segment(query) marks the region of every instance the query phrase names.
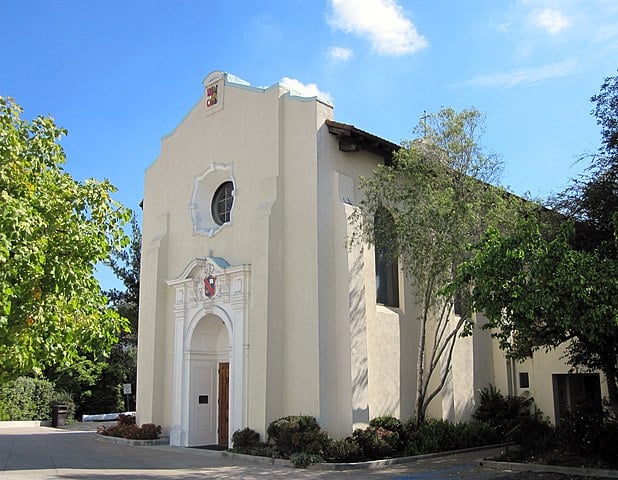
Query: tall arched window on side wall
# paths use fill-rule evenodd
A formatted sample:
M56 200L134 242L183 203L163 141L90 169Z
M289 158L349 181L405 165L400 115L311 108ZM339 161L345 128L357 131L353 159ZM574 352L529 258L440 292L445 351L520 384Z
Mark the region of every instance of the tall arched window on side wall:
M376 297L377 303L392 307L399 307L399 275L398 260L396 254L396 238L394 228L394 220L392 215L386 208L379 208L374 215L375 259L376 277Z

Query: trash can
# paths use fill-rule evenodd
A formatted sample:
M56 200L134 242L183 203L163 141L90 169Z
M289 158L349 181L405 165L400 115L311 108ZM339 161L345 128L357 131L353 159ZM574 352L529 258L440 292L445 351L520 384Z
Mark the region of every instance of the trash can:
M68 405L52 405L52 426L54 427L61 426L65 426L68 410Z

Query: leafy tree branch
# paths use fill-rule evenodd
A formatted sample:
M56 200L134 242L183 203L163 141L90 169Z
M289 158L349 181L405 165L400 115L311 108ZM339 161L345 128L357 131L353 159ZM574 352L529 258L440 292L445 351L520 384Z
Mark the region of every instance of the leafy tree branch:
M126 321L107 307L107 302L94 275L95 265L108 259L112 252L121 248L128 242L121 226L129 219L129 212L111 198L115 189L107 180L78 182L62 169L66 156L59 142L67 131L55 125L52 117L38 117L30 122L21 118L22 109L10 99L0 97L0 255L0 380L6 380L22 374L37 374L51 364L70 364L83 351L103 356L127 326Z

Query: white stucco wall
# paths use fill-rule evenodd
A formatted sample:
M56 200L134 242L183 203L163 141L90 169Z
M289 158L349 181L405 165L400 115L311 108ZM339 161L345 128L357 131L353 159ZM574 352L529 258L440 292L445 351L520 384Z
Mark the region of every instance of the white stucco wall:
M224 107L208 115L205 95L173 132L163 139L160 156L146 172L144 206L142 285L140 332L138 413L141 421L153 421L171 430L174 351L173 289L166 287L165 281L175 277L194 259L213 255L224 258L232 265L251 265L250 300L246 348L248 353L246 417L249 424L263 433L268 422L282 415L301 413L320 416L318 304L317 126L332 116L332 107L316 100L293 97L283 88L255 89L228 82L219 94ZM212 236L193 232L191 206L194 183L213 163L229 165L235 185L232 221Z
M552 375L561 375L583 373L591 373L584 370L574 369L565 363L564 357L566 345L562 345L555 349L546 352L542 350L534 353L532 358L521 361L511 361L512 375L510 379L506 367L508 360L504 357L504 353L498 348L497 342L493 342L493 359L495 366L495 385L505 394L511 392L515 395L527 395L532 397L537 408L541 410L543 416L548 418L554 425L557 421L556 416ZM518 374L521 372L527 372L529 376L529 388L520 388ZM606 397L608 394L605 376L599 373L601 396Z
M349 249L347 244L356 227L348 220L361 201L360 176L370 176L378 164L385 162L381 156L364 151L350 152L339 151L337 138L324 126L318 134L319 196L318 210L320 221L318 226L320 234L319 267L321 417L336 436L350 435L354 428L366 426L370 419L382 415L392 415L407 419L413 414L418 323L415 321L416 307L403 275L400 273L400 307L396 309L376 305L375 269L373 247L356 245Z

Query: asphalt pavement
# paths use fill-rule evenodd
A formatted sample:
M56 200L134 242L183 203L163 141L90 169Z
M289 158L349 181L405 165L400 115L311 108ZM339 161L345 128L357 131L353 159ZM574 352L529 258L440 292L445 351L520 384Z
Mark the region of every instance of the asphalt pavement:
M481 480L567 480L568 476L549 474L520 473L483 468L478 465L479 460L499 455L499 450L476 451L369 469L334 471L296 469L292 467L260 464L236 458L226 458L215 452L196 449L167 446L132 446L109 443L98 440L93 425L83 426L78 425L67 429L39 427L0 429L0 480L33 480L64 479L68 480L121 479L159 480L166 479L232 479L255 480L301 479L410 480L476 479Z

